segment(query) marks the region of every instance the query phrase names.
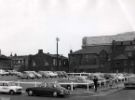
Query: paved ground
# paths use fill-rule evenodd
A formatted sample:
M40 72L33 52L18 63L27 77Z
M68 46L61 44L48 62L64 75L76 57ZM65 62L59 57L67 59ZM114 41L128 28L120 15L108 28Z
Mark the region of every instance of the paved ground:
M115 89L115 87L111 89L109 88L99 89L98 92L94 92L94 90L88 90L90 91L85 90L85 91L80 89L79 91L79 89L72 92L70 96L63 98L46 97L38 97L34 96L30 97L26 95L28 94L25 93L21 95L13 95L15 96L4 95L0 94L0 98L1 98L0 100L57 100L61 99L64 100L62 99L67 100L111 100L109 99L105 99L107 98L111 97L109 96L115 97L114 93L115 94L116 94L118 98L120 96L118 95L122 93L122 94L124 93L120 91L126 91L128 90L123 90L122 85L120 85L118 89L117 86ZM133 92L135 93L135 89ZM115 99L110 99L113 100ZM125 99L120 99L123 100Z

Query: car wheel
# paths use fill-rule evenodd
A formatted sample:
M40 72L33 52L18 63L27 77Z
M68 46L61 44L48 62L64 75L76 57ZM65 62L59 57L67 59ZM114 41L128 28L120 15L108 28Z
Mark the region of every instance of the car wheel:
M53 97L57 97L57 92L53 92Z
M30 90L27 92L29 96L32 96L33 95L33 91L31 90Z
M9 94L12 95L14 95L15 92L12 90L10 90Z

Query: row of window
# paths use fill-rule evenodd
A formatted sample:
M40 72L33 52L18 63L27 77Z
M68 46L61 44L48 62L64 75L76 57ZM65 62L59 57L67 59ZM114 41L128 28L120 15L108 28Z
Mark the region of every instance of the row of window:
M14 60L13 59L12 64L24 64L26 62L23 60Z

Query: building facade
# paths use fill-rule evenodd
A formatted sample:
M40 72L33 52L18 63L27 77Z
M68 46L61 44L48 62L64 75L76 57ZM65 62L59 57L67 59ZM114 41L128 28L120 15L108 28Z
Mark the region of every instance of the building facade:
M60 66L57 66L57 55L55 54L44 53L42 49L40 49L37 54L32 55L18 56L17 55L9 57L12 59L12 65L15 70L23 71L24 70L33 70L37 71L42 70L54 71L59 70L64 71L68 71L68 58L61 55L58 55L58 63L59 61L58 65Z
M7 70L12 69L11 63L11 59L5 56L6 55L1 55L0 53L0 69L2 69Z
M84 37L83 40L82 45L82 49L78 50L74 52L71 51L69 54L69 68L71 72L135 72L135 33L133 32L127 32L129 33L120 34L112 36L91 37Z

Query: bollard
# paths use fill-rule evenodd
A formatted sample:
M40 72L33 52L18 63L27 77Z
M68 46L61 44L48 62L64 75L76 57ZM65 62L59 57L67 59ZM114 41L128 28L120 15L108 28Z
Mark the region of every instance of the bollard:
M89 83L87 83L87 91L89 91Z
M20 81L17 81L17 85L20 86Z
M35 82L35 87L37 87L37 82Z
M71 91L73 91L73 85L74 85L72 81L71 86Z

